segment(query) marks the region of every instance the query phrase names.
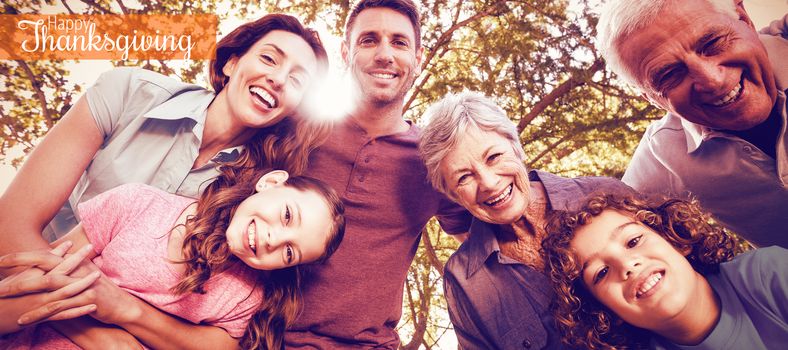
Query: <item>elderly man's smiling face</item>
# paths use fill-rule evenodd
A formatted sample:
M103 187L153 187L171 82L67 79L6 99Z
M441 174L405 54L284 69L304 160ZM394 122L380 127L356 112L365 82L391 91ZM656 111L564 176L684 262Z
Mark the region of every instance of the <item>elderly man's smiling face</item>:
M630 70L647 97L659 106L694 123L718 129L731 130L747 130L765 121L771 112L776 99L776 89L773 71L765 50L750 20L741 5L737 6L738 19L715 11L709 3L703 0L682 0L672 2L649 26L619 39L616 44L623 62Z

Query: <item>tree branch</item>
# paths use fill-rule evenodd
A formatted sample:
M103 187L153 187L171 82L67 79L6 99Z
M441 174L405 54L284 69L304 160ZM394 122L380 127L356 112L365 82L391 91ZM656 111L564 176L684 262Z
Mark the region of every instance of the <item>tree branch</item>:
M41 87L41 85L36 76L28 64L23 60L15 60L20 66L24 71L31 83L33 90L35 96L41 106L41 113L45 120L48 127L50 128L54 125L54 121L50 112L47 107L47 103L46 96L44 92Z
M586 83L586 79L590 79L593 74L604 67L604 63L601 59L597 59L588 69L579 74L574 74L567 80L560 84L535 104L528 114L521 118L517 126L518 132L522 133L525 128L529 124L549 106L561 97L568 93L573 89Z
M427 68L430 64L432 60L443 45L449 42L454 32L468 24L481 18L495 13L498 9L498 4L506 2L504 1L500 1L488 7L483 11L477 13L459 22L456 22L441 35L436 41L432 50L429 51L422 61L422 67ZM403 113L409 109L413 101L426 83L430 75L428 74L425 78L420 80L420 82L416 88L412 90L413 92L408 100L403 107Z

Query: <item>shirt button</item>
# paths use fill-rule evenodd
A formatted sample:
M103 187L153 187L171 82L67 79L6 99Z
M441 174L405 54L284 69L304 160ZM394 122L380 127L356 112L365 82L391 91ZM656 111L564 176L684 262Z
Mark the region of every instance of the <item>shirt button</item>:
M524 341L523 339L522 346L527 349L531 348L531 343L528 339L525 339Z
M364 163L369 163L370 161L370 157L366 157L364 160Z

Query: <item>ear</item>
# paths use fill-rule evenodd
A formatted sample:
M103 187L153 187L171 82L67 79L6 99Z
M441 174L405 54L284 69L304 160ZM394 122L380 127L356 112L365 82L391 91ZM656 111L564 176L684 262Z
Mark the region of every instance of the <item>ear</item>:
M653 98L646 92L639 88L641 91L640 93L640 97L646 100L653 105L660 108L664 110L669 110L664 106L657 100Z
M349 65L349 61L348 57L349 53L349 48L348 44L346 40L343 40L341 46L341 54L343 62L347 68Z
M746 11L744 7L743 0L731 0L735 2L735 10L740 20L744 22L750 27L755 30L756 29L752 21Z
M233 56L226 62L222 69L222 73L227 77L228 77L232 76L238 61L238 57L237 56Z
M273 170L263 175L258 181L255 187L256 191L259 192L265 189L280 185L282 185L289 177L289 172L282 170Z
M416 51L416 69L414 73L416 77L417 76L421 74L422 70L423 55L424 49L421 45Z

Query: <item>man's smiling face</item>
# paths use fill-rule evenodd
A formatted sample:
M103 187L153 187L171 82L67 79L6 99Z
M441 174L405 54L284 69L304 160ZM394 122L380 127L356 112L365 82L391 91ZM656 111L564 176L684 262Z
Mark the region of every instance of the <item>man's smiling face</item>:
M623 62L633 74L639 85L649 99L661 107L691 122L713 128L728 130L747 130L765 121L769 115L776 100L776 88L773 71L766 52L752 24L743 8L737 7L739 18L717 12L704 0L683 0L673 2L647 27L619 39L616 44Z
M348 66L362 94L362 100L379 105L385 105L393 103L401 103L414 81L420 70L421 59L423 50L417 46L414 29L408 17L394 10L386 8L370 8L362 11L355 20L348 36L348 41L343 44L343 58Z

